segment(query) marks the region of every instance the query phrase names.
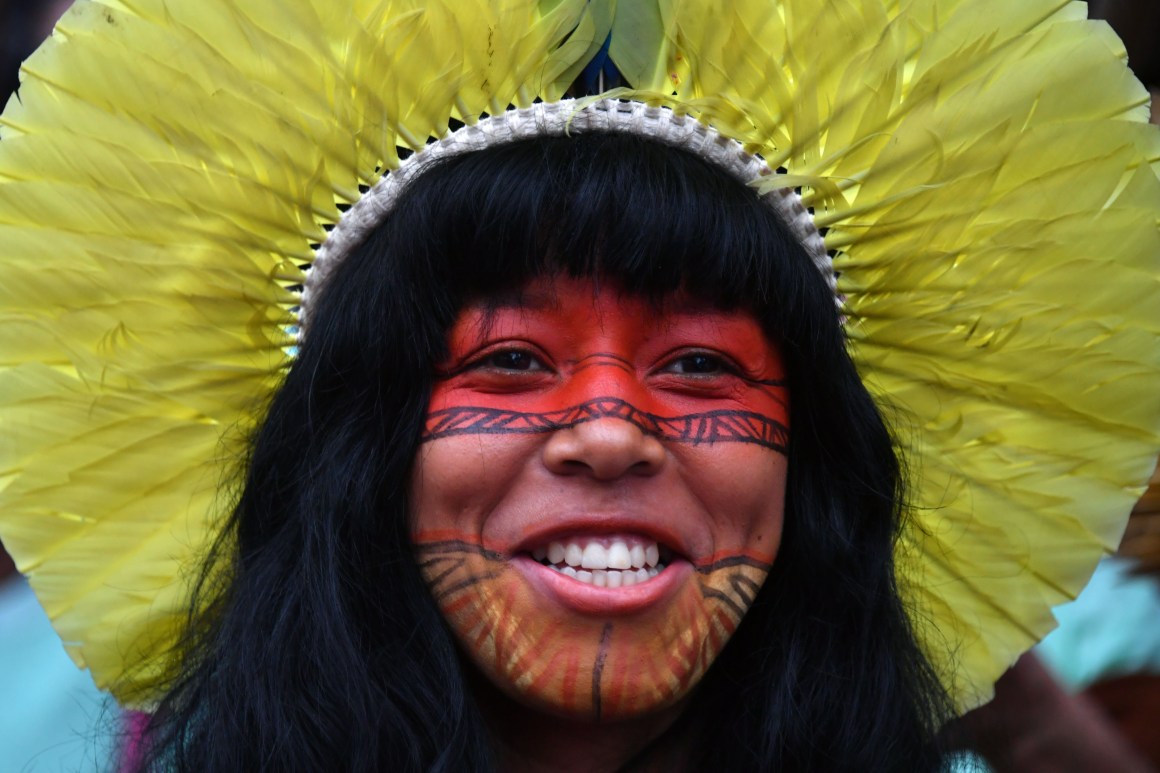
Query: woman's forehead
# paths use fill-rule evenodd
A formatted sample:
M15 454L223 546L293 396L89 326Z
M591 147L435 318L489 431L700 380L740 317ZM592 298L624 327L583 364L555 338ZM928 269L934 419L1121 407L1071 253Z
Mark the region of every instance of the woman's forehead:
M743 309L726 309L683 290L655 296L627 291L620 282L561 276L537 278L513 290L478 299L463 308L451 330L452 348L470 347L491 339L551 332L576 340L616 339L623 343L646 340L671 333L678 328L712 338L745 338L748 346L764 349L768 341L755 317Z

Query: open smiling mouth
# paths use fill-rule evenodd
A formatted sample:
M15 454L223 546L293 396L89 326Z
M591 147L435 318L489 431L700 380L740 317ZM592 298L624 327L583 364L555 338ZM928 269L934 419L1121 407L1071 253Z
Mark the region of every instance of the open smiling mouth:
M577 581L599 587L618 588L644 583L660 574L672 560L672 551L645 537L619 536L585 536L552 541L534 548L531 552L532 558L541 564Z

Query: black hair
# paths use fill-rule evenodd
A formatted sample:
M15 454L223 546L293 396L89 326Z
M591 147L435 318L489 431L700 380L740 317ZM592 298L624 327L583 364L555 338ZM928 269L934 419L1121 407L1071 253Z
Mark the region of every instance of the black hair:
M889 433L849 359L832 292L779 217L748 188L694 155L630 134L586 134L523 141L445 160L422 174L405 192L393 213L337 268L315 305L303 343L254 440L239 499L207 568L172 685L152 721L149 736L151 767L189 771L300 770L481 771L494 769L493 745L465 679L459 653L412 559L407 530L407 481L418 444L435 365L444 356L447 331L465 301L515 288L542 275L590 276L657 299L679 288L722 307L749 309L781 348L792 394L785 530L775 567L751 609L679 720L679 732L696 739L689 768L746 771L922 771L941 766L934 735L947 713L947 697L915 642L894 578L893 550L901 528L902 476Z

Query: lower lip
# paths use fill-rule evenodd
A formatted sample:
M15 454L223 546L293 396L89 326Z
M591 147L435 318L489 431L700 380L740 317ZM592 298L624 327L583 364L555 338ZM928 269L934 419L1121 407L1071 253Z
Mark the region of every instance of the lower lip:
M579 613L598 615L616 614L621 615L633 614L657 605L673 595L682 584L692 573L692 566L687 561L675 559L655 577L641 583L626 587L613 588L601 587L576 580L527 556L517 556L510 559L515 568L523 574L534 587L563 606Z

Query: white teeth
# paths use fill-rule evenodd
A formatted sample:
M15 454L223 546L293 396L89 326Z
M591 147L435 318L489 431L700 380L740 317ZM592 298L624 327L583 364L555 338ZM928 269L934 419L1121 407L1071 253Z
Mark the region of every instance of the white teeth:
M530 551L533 558L543 564L582 582L609 588L627 587L649 580L663 570L659 544L637 536L609 536L576 537L566 540L551 541L544 546L537 546Z
M565 548L562 542L551 542L548 547L547 554L548 561L553 564L558 564L564 562L565 556Z
M579 538L566 541L552 541L545 547L537 547L531 552L535 560L552 564L562 564L589 569L633 569L656 565L660 559L660 550L657 542L631 541L621 538L614 538L606 544L607 538L594 537L587 539Z
M618 539L612 542L607 552L607 567L613 569L627 569L631 567L631 558L629 549L625 541Z
M565 549L564 561L570 566L581 566L582 560L583 550L580 545L574 542L569 542Z
M551 567L557 571L581 582L599 587L617 588L626 587L645 582L656 576L666 567L662 564L656 567L648 569L643 568L634 570L595 570L577 569L571 566Z
M645 564L645 546L639 543L634 543L630 549L630 567L637 568L643 567Z
M608 566L608 557L606 549L598 543L593 541L588 543L584 548L582 554L581 566L586 569L606 569Z

